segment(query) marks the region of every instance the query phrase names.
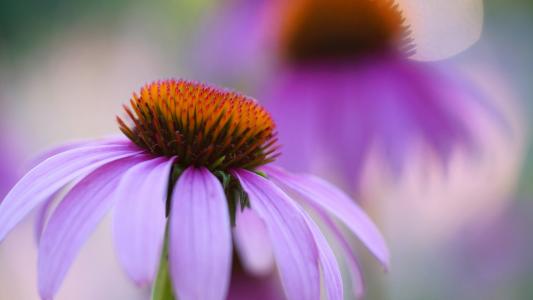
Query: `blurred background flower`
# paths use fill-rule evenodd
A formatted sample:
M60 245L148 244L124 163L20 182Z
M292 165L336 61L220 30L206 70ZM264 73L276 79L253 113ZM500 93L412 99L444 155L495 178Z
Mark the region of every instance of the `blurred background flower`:
M331 172L341 177L346 188L358 191L363 171L371 154L376 151L395 176L400 175L413 157L412 153L422 147L418 154L440 161L445 169L458 148L472 153L480 150L477 128L481 118L490 118L501 126L504 135L505 121L493 105L493 95L472 83L451 62L421 63L412 60L432 60L446 58L470 46L479 39L483 20L483 1L433 1L429 4L415 0L392 1L384 0L324 1L298 0L289 2L281 1L230 1L229 10L220 9L222 18L213 23L198 49L216 49L212 52L194 51L199 62L207 57L210 68L199 70L208 77L231 79L230 65L245 78L249 78L248 69L270 60L274 65L264 77L257 93L270 109L280 128L280 140L285 155L280 158L283 163L293 170L319 170L323 173Z
M403 6L402 10L413 31L409 36L427 46L423 52L434 55L414 57L422 61L454 55L435 65L411 61L405 63L424 70L437 68L439 81L444 80L467 98L481 99L491 104L471 111L454 109L462 117L458 120L447 117L453 143L431 146L427 141L437 140L438 134L420 134L419 127L413 129L415 145L403 164L401 180L392 175L396 160L372 144L360 170L350 170L340 159L337 166L331 164L332 157L323 149L317 148L317 158L310 167L343 182L342 168L361 173L359 195L384 230L392 251L392 265L388 276L379 272L367 279L369 299L530 299L533 294L529 285L533 268L530 264L532 241L527 238L528 223L519 221L506 225L507 220L531 219L533 163L528 122L532 107L527 100L532 96L533 43L527 30L533 25L533 4L527 0L506 1L500 0L485 1L483 31L480 41L459 54L479 32L478 26L466 26L457 20L477 21L476 17L464 18L475 6L456 11L439 7L427 24L422 17L427 1L410 1L422 11ZM300 70L281 58L279 36L282 14L271 16L277 8L262 0L140 1L7 1L0 3L0 99L2 131L10 135L5 142L22 161L29 161L31 156L60 141L87 138L117 133L113 117L135 88L152 79L176 76L207 80L245 91L268 105L267 88ZM106 220L91 238L74 264L57 299L146 299L149 294L136 288L126 280L113 253L109 225ZM18 299L37 299L35 264L36 250L28 221L0 246L0 288L3 297ZM329 85L346 67L318 71L331 74L328 82L329 93L341 93ZM375 81L377 95L385 95L391 80ZM428 145L434 149L454 149L446 159L446 168L439 152L428 154ZM284 138L303 144L308 130ZM476 136L474 151L464 140L463 127L468 128L466 137ZM443 45L463 45L459 48L433 47L430 38L436 38ZM300 105L294 108L298 117L303 118L308 107ZM337 130L326 135L328 141L339 143ZM472 105L456 101L440 101L439 105ZM454 40L449 40L441 33L448 30L455 34ZM469 97L472 88L484 97ZM372 63L381 66L387 62L374 58ZM15 170L24 170L23 163L14 163ZM382 135L385 145L391 142L389 135ZM369 275L375 267L371 264L364 273ZM506 234L510 237L501 242L496 238ZM226 45L235 46L238 51L227 50ZM357 75L364 78L367 71L358 71ZM504 245L505 252L492 252ZM257 43L266 34L265 44ZM369 100L369 108L379 105ZM441 5L447 1L430 1ZM390 132L400 130L391 125ZM425 147L416 143L426 140ZM392 144L381 149L399 146Z
M0 199L4 197L16 181L21 170L21 165L23 154L19 151L24 151L24 147L20 145L15 137L15 130L10 130L11 128L5 125L0 125L0 195ZM0 111L1 109L1 102L0 104Z
M397 7L390 1L298 1L288 4L282 0L270 5L254 1L256 28L269 27L268 31L262 30L252 31L247 24L242 31L224 31L223 23L215 23L218 30L209 32L203 43L211 44L233 54L229 60L245 79L221 77L229 61L212 60L205 76L213 75L213 80L233 80L235 85L240 85L251 77L255 79L249 87L271 110L281 130L280 138L284 154L281 159L290 169L313 170L337 179L349 190L354 191L382 218L382 223L397 246L398 253L403 253L415 245L429 253L434 244L446 243L465 223L488 218L504 210L515 189L526 149L526 132L520 109L522 105L515 84L501 68L488 39L493 33L489 30L478 45L458 55L461 51L477 42L482 28L484 10L481 1L397 1ZM251 54L270 68L249 75L248 70ZM248 23L233 10L233 15L224 14L227 24ZM241 36L241 40L260 44L255 48L222 41ZM405 278L404 269L391 271L391 278ZM247 1L232 1L233 6L244 7ZM439 62L417 62L434 60Z

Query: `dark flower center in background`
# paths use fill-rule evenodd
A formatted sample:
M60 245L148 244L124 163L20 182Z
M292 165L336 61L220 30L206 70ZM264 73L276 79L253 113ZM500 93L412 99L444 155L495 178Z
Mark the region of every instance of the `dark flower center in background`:
M268 113L253 100L237 93L219 89L198 83L181 80L169 80L151 83L143 87L138 95L134 93L130 101L130 107L124 106L127 115L131 121L129 125L119 117L117 118L121 131L135 144L156 155L169 156L177 156L177 164L184 168L190 166L203 166L213 170L225 171L231 168L241 168L252 169L270 162L278 156L276 140L275 124Z
M320 60L338 60L353 59L369 53L396 51L411 54L414 46L408 36L408 28L400 10L393 0L294 0L287 2L282 21L282 53L289 62L296 63Z

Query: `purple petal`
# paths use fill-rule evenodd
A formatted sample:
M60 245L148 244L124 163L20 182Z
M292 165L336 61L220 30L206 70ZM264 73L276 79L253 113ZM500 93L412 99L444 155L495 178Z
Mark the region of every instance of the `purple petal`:
M54 212L42 236L39 248L38 265L39 293L43 299L51 299L57 291L68 270L81 246L92 232L116 199L115 190L122 174L127 168L139 162L139 158L129 158L110 163L98 169L79 182L65 197Z
M41 237L46 225L48 219L51 215L56 205L54 205L60 198L66 194L65 188L59 190L42 203L41 203L37 209L34 225L34 238L37 245L39 245ZM85 177L78 177L70 183L69 182L68 186L72 187L76 185L80 181Z
M345 184L360 190L361 178L364 173L368 156L377 154L396 178L405 170L407 162L418 147L426 145L444 167L457 150L472 152L478 150L478 141L475 133L477 118L486 116L501 124L501 120L490 98L472 84L465 83L465 79L446 64L429 65L402 59L395 55L372 56L355 64L347 63L327 63L285 68L265 86L263 99L271 99L267 104L278 127L283 128L278 137L285 153L278 162L292 171L307 171L311 168L325 168L339 172ZM335 132L335 138L330 137Z
M59 190L42 203L41 203L37 209L34 225L34 238L37 245L39 245L41 237L46 225L47 221L55 207L56 202L64 196L68 190L66 187ZM70 183L69 182L68 186L72 187L76 185L80 181L85 177L78 177Z
M165 205L170 171L174 159L162 158L156 158L139 164L131 168L123 175L116 192L117 203L114 209L114 240L119 260L129 277L139 286L149 285L153 280L158 266L165 229L166 220L165 213Z
M316 212L334 236L336 241L342 252L342 256L348 268L352 282L352 290L356 299L360 299L364 297L365 291L365 284L363 276L361 272L361 267L357 258L352 248L342 232L327 213L319 209Z
M377 228L361 208L348 196L336 187L321 179L310 175L298 176L288 173L281 169L273 167L264 167L265 170L269 176L281 184L301 194L308 203L319 209L327 211L342 221L366 246L383 265L383 266L388 269L390 256L389 251L381 234Z
M39 245L41 237L45 227L46 221L49 216L50 215L56 194L52 196L47 200L39 206L36 215L36 219L34 223L34 237L37 244L38 245Z
M228 80L242 78L243 74L260 74L262 69L266 66L268 49L272 46L266 38L271 29L265 21L265 13L270 1L258 0L240 0L236 1L223 1L222 6L207 17L208 22L201 24L197 40L193 41L194 49L188 62L192 64L191 69L199 71L203 76L214 77L210 79Z
M274 258L271 244L267 229L263 221L257 216L253 210L249 209L245 209L242 211L239 209L236 216L236 225L234 229L234 240L240 257L246 271L257 276L263 276L269 274L273 271L274 263Z
M122 145L105 145L100 146L94 146L75 149L56 155L46 160L27 173L12 189L0 205L0 241L4 239L5 235L26 215L34 208L49 198L56 192L71 181L78 177L88 174L97 168L115 160L135 155L140 153L131 147Z
M127 139L113 137L115 138L109 138L102 140L82 140L74 141L57 146L46 150L37 155L30 163L31 167L33 167L51 157L64 152L78 148L93 146L112 145L125 145L131 142Z
M251 207L265 223L269 232L278 268L286 294L289 299L317 299L320 294L320 277L318 265L319 255L313 236L306 222L304 213L282 190L266 179L254 173L244 170L238 170L233 172L250 198Z
M310 217L306 217L307 223L314 237L319 253L319 258L322 269L324 284L329 300L339 299L343 299L343 286L341 273L335 256L331 248L323 234L315 223Z
M172 196L172 206L170 215L169 240L169 255L170 269L175 293L177 298L185 300L192 299L225 299L230 281L231 273L232 246L229 214L225 195L221 184L216 177L204 168L197 169L190 167L181 174L178 180Z

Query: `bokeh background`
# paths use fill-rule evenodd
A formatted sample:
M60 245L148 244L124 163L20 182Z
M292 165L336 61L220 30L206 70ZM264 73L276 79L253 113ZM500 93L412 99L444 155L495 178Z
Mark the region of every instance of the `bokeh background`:
M367 299L533 299L533 236L529 230L533 225L533 153L530 149L530 117L533 107L530 99L533 95L533 2L528 0L491 0L485 2L485 19L481 41L448 61L463 69L501 101L498 105L513 130L509 134L488 130L484 139L485 152L477 157L459 157L453 160L445 177L441 172L423 173L415 160L406 173L406 179L399 183L370 172L365 178L365 207L382 230L391 248L393 265L385 274L366 252L361 250L368 287ZM195 66L203 63L191 53L203 53L201 38L209 38L206 26L225 2L221 0L126 1L122 0L71 1L61 0L1 0L0 5L0 158L1 194L31 163L31 158L48 147L68 141L118 134L115 117L132 92L145 83L159 78L180 77L223 84L253 94L256 77L250 75L245 82L233 78L242 71L236 68L225 77ZM59 293L58 299L147 299L149 291L136 289L121 272L114 256L109 222L104 222L82 250ZM38 299L36 279L36 250L30 217L0 244L0 299ZM260 78L264 67L259 61L256 69L241 70Z

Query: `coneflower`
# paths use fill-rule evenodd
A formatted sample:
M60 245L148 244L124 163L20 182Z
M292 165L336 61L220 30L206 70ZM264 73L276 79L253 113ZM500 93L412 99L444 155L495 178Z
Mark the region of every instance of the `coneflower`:
M278 162L292 170L309 170L318 164L327 164L329 172L336 171L348 186L357 186L364 166L371 152L375 153L396 176L402 173L405 162L420 146L445 166L455 150L474 151L478 143L475 129L481 118L495 119L500 118L491 106L492 97L470 82L448 63L419 62L447 58L472 45L480 36L483 16L481 0L420 1L414 0L304 0L268 2L257 0L255 5L256 27L271 29L250 30L240 36L231 36L234 32L221 33L226 23L233 28L240 15L225 13L227 23L219 22L216 36L204 38L203 48L210 49L209 42L228 49L238 59L221 64L221 74L225 74L225 64L237 65L239 70L248 69L239 65L269 59L274 62L269 73L257 80L258 92L280 129L279 139L284 148L284 154ZM238 43L221 43L230 38L258 42L255 60L249 59L251 54ZM249 1L242 1L241 7L250 7ZM247 17L247 28L254 28ZM236 8L240 0L231 1ZM247 53L242 57L234 53ZM269 56L264 49L272 50ZM216 61L209 69L215 69Z
M229 285L232 265L233 239L244 269L253 273L261 273L272 268L269 252L275 260L286 296L290 299L318 299L323 291L331 299L343 299L343 286L338 263L322 232L304 209L311 209L335 235L335 240L343 251L353 279L358 284L361 279L356 259L334 220L340 221L361 240L386 268L389 260L388 250L377 228L357 205L337 188L318 178L292 174L270 165L279 154L276 137L276 127L269 114L252 99L234 92L183 80L168 80L147 84L125 107L125 118L118 118L119 128L129 138L112 138L69 145L35 167L18 182L0 205L0 240L35 207L41 205L37 227L39 243L38 266L39 293L42 299L53 299L79 249L107 212L113 208L114 238L119 261L131 279L140 286L150 285L157 278L154 288L154 298L172 298L172 292L178 299L225 299ZM55 208L50 204L59 194L64 194ZM286 190L293 192L297 197L288 196Z

